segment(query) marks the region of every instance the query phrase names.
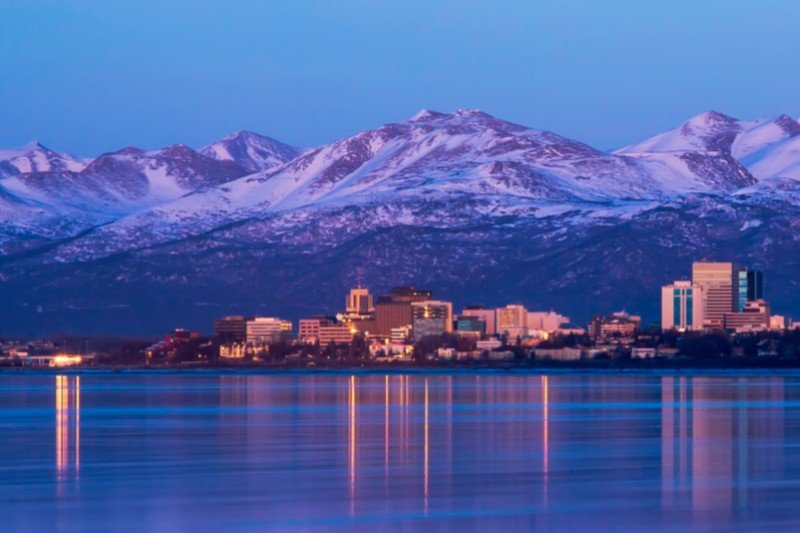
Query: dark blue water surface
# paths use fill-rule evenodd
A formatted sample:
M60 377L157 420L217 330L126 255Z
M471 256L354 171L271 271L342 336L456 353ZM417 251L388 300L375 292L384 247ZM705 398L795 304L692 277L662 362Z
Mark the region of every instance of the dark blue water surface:
M72 374L0 373L0 530L91 530L208 531L237 528L447 529L528 528L562 530L610 529L621 530L800 530L800 376L756 376L413 374L337 374L87 373Z

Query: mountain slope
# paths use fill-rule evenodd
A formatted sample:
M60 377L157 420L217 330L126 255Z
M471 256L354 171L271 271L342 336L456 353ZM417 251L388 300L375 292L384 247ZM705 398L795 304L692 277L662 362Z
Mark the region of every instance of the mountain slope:
M800 141L800 123L786 115L782 115L749 121L740 121L712 110L694 117L676 129L668 131L636 144L617 150L615 154L641 157L643 153L648 157L663 157L667 154L677 154L722 153L738 160L757 180L780 176L800 177L800 154L798 148Z

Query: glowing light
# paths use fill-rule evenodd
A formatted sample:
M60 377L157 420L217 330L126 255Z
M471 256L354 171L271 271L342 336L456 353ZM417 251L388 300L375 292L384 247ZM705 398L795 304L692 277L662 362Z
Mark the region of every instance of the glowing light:
M68 388L66 376L56 376L56 471L59 480L63 478L65 472L68 465L68 458L67 454L68 446Z
M81 364L82 360L82 356L60 354L53 357L50 363L51 367L63 367L76 365ZM64 377L66 380L66 376L61 376Z
M74 377L75 383L75 389L74 393L75 401L75 466L76 476L77 478L80 470L80 376Z
M80 392L80 377L70 378L59 374L55 381L55 467L57 480L61 482L65 480L70 469L70 428L74 420L74 427L72 447L74 448L74 472L77 479L80 468L80 411L81 407Z
M351 375L349 383L349 464L349 468L350 508L350 514L355 515L355 496L356 474L356 377Z

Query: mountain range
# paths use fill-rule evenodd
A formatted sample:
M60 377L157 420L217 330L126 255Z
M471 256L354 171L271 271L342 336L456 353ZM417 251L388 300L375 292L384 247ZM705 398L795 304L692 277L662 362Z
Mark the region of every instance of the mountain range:
M279 314L287 318L340 310L346 290L360 280L378 294L399 283L427 287L458 305L521 302L533 309L556 309L581 324L593 314L624 308L644 314L646 323L658 321L660 284L688 277L692 261L704 258L736 261L764 271L767 296L776 312L797 313L800 207L800 122L784 115L744 122L714 111L698 114L675 129L609 153L554 133L503 121L476 109L445 113L423 110L410 118L306 150L242 130L198 150L179 144L152 151L131 147L85 159L32 143L16 149L0 149L0 333L26 335L62 332L153 334L178 325L208 331L214 317L229 314Z

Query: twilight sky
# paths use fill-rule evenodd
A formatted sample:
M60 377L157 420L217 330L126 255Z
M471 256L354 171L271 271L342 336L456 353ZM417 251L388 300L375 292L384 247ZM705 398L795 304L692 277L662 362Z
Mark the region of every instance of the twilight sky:
M569 136L603 149L617 147L669 128L702 111L712 108L743 119L782 113L800 115L800 71L797 67L797 37L800 3L795 0L750 1L674 0L568 0L539 2L522 0L352 0L216 1L188 0L86 1L0 0L0 146L16 146L34 138L49 146L87 156L131 145L152 148L179 142L198 147L238 129L250 129L299 146L320 144L387 122L404 120L423 107L444 111L477 107L498 117Z

